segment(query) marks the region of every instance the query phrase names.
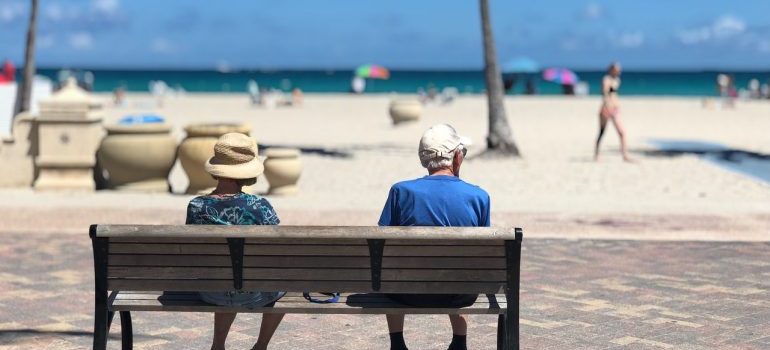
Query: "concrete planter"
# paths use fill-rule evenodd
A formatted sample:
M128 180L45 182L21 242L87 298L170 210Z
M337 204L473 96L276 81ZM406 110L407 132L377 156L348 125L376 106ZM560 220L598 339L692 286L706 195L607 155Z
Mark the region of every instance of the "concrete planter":
M107 135L102 141L97 154L101 167L108 172L108 187L113 189L133 191L156 192L168 192L170 189L168 177L176 159L176 139L170 134L171 126L164 123L148 123L146 124L124 125L116 125L106 126Z
M189 185L185 194L205 194L211 191L217 185L217 181L212 178L205 170L204 166L207 160L214 156L214 146L219 137L227 133L236 132L248 135L252 129L249 124L195 124L185 128L187 136L180 145L178 151L178 156L181 164L189 180Z
M280 148L272 148L265 151L266 160L264 162L265 171L264 174L269 183L270 187L268 193L272 195L287 195L294 194L298 192L297 182L301 174L302 169L302 165L300 157L300 151L296 149Z
M394 124L399 124L404 122L417 121L422 113L423 107L421 103L417 100L411 100L406 99L402 100L395 100L390 103L389 113Z

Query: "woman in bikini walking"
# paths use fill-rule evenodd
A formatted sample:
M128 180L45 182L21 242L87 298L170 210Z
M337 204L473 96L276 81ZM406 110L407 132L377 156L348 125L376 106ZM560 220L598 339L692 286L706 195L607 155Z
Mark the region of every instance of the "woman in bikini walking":
M621 150L624 161L631 162L632 160L628 155L627 147L624 128L618 114L619 110L618 92L621 82L620 78L621 68L619 63L612 63L607 71L607 74L603 77L602 86L602 104L599 115L600 127L595 147L594 160L599 161L600 144L608 122L612 121L619 136L621 145Z

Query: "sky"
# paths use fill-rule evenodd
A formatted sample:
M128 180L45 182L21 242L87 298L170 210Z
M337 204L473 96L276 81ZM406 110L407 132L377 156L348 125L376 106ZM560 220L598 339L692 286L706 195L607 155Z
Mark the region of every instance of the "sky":
M478 2L474 0L396 0L378 1L344 0L219 0L40 0L37 52L37 65L45 67L208 69L217 67L279 69L329 69L354 67L363 63L377 63L393 69L480 69L483 64L481 33ZM500 62L525 55L547 66L563 66L575 69L604 69L611 61L621 61L626 69L652 70L663 69L701 69L770 70L770 0L538 0L490 0L493 28ZM0 57L22 63L30 0L0 0Z

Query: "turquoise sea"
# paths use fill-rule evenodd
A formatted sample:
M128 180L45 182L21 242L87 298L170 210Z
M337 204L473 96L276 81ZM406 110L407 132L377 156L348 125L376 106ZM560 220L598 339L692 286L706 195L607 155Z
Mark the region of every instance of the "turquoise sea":
M148 83L153 80L162 80L172 87L180 87L189 92L226 92L241 93L246 91L247 82L253 78L263 89L268 87L288 91L296 87L311 93L344 93L349 91L352 70L241 70L226 72L211 70L122 70L82 69L77 71L91 71L95 77L94 90L98 92L108 92L120 86L129 91L148 91ZM644 72L624 71L622 77L621 94L629 95L712 96L716 94L715 82L718 72L678 72L674 71L660 72ZM414 93L420 88L436 87L439 91L445 87L455 87L462 93L481 93L484 88L483 71L420 71L394 70L389 80L367 80L366 93ZM737 89L746 88L750 79L757 79L762 83L767 83L770 78L770 71L756 72L724 72L734 75ZM581 80L589 84L591 94L597 94L604 71L576 71ZM543 80L533 75L538 94L560 94L561 86ZM56 80L58 69L39 69L38 73ZM526 77L520 78L514 94L523 93Z

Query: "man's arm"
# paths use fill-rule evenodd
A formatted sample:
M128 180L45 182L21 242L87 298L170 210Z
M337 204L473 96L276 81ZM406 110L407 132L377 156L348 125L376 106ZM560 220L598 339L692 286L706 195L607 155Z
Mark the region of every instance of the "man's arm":
M378 226L398 226L398 211L397 190L392 186L378 222Z
M480 226L484 227L488 227L491 226L491 201L489 195L487 195L485 202L482 208L482 214L480 222Z

